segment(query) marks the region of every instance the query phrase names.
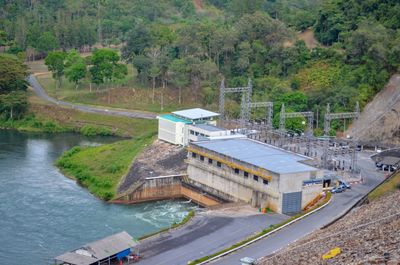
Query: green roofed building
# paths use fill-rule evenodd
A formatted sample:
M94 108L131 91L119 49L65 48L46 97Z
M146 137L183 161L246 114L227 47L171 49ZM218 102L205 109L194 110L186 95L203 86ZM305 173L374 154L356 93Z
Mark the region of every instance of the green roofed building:
M207 124L212 126L216 126L216 119L220 114L199 108L193 108L195 109L190 109L172 112L171 114L164 114L158 116L159 123L158 132L158 137L159 139L176 145L180 145L184 146L188 144L189 140L189 125L203 124Z

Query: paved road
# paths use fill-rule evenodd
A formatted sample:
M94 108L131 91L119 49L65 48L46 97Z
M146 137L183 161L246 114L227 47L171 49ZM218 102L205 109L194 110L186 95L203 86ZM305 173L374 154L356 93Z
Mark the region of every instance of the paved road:
M135 118L152 119L156 119L156 114L152 113L135 111L122 110L110 109L102 107L94 107L82 105L73 104L68 102L56 100L55 98L50 97L39 83L34 75L30 75L28 78L28 81L31 86L33 90L37 95L37 96L46 101L59 105L72 108L83 112L103 114L105 115L120 116Z
M257 259L271 254L285 247L289 244L303 237L327 224L342 214L356 203L361 198L381 182L384 178L384 173L376 171L375 167L367 152L359 155L359 164L362 169L361 173L364 179L364 184L353 185L352 189L340 194L334 194L333 197L332 202L324 208L317 212L270 236L247 247L211 263L221 265L230 265L241 264L239 260L244 257L248 256Z
M225 213L221 216L214 213L204 212L196 215L189 225L183 227L175 231L152 238L140 243L141 254L145 258L137 264L140 265L186 265L188 261L197 259L214 252L219 249L223 249L230 246L234 243L242 240L257 232L258 232L272 224L280 223L290 217L280 214L259 214L247 216L232 217L236 213Z

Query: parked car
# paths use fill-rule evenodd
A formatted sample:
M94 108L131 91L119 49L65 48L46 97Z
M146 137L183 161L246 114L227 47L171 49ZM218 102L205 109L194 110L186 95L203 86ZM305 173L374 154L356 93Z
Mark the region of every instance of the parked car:
M332 188L331 192L334 193L340 193L345 191L346 189L344 186L340 185L338 186L337 186L333 188Z
M243 265L254 265L256 261L256 259L248 257L243 257L245 258L240 259L240 261L242 264Z
M351 189L351 185L344 181L340 180L339 181L339 186L341 186L345 188L346 189Z

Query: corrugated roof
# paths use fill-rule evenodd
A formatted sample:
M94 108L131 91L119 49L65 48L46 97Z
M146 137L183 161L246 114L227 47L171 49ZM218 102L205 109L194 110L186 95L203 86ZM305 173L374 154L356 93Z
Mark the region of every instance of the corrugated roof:
M175 115L186 118L191 120L195 120L197 119L215 117L220 115L217 113L206 110L199 108L192 108L194 109L190 109L172 112Z
M385 156L380 162L382 164L386 165L390 165L392 166L398 164L400 161L400 157L389 156Z
M195 124L197 125L193 125L193 126L203 129L203 130L215 132L220 131L226 131L226 129L220 128L216 126L207 124Z
M136 246L137 244L131 236L127 232L123 231L123 232L118 233L94 242L87 244L80 248L76 250L65 253L55 258L56 260L65 262L76 265L89 265L93 263L104 259L114 255L129 248Z
M307 157L288 152L282 149L246 138L238 138L240 139L213 140L205 142L201 142L191 143L195 146L198 146L235 159L279 174L314 171L319 169L314 168L300 162L310 159Z

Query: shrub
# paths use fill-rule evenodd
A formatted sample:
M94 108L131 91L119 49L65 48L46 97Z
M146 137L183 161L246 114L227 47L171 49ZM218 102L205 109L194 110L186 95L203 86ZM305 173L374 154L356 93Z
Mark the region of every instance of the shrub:
M112 131L110 129L103 126L99 127L90 125L85 125L80 129L80 133L86 136L97 136L95 135L108 136L113 135Z

